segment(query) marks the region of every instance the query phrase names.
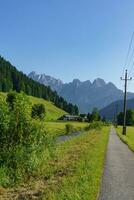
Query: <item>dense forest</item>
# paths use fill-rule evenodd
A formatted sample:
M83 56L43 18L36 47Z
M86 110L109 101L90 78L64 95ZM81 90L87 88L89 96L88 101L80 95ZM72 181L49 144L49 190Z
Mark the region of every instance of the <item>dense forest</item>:
M43 98L46 100L51 101L55 104L54 105L62 109L71 114L73 114L77 115L79 111L78 112L78 107L75 105L70 104L72 103L67 103L62 97L58 96L57 92L56 91L52 91L50 87L49 86L45 86L29 78L24 74L16 69L11 63L7 61L2 57L0 55L0 91L5 92L7 92L11 90L15 90L18 92L22 91L29 95L41 98Z

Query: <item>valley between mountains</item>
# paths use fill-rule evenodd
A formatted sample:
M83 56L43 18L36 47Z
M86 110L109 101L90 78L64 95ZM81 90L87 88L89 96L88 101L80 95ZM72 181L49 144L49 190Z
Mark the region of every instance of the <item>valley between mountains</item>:
M119 113L122 109L123 99L123 91L119 89L111 82L106 83L103 79L99 78L96 79L92 82L89 80L83 82L78 79L74 79L72 82L68 83L64 83L60 80L44 74L38 74L34 71L28 74L28 76L32 79L40 83L51 87L51 89L57 91L57 93L69 102L75 104L79 107L79 111L82 113L86 113L91 112L94 107L97 107L100 111L101 117L105 116L106 118L111 120L113 117L113 112L109 112L109 109L113 111L114 107L114 102L118 101L118 100L122 101L121 105L119 108ZM128 92L127 96L128 100L134 98L134 93L132 93ZM131 100L131 103L130 108L134 108L134 100ZM128 107L129 109L129 104Z

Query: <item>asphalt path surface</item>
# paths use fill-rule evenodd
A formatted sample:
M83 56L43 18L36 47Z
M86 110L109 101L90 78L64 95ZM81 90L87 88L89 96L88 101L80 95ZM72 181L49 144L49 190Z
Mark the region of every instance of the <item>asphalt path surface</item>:
M102 182L99 200L134 200L134 153L129 149L127 145L122 142L116 134L114 128L111 128L109 142L106 156L104 172Z

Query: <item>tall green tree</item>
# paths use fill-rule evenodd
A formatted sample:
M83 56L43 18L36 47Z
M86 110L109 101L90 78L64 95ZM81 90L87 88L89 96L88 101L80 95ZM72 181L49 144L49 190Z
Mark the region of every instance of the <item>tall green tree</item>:
M33 118L38 118L43 119L45 117L46 111L44 104L40 103L38 104L34 104L32 107L32 114L31 114Z
M129 108L126 112L126 125L134 125L134 110L130 109ZM123 125L123 119L124 117L123 112L121 112L119 113L117 119L118 117L118 123L119 125Z
M100 120L100 116L99 111L97 108L93 108L91 116L91 121L99 121Z

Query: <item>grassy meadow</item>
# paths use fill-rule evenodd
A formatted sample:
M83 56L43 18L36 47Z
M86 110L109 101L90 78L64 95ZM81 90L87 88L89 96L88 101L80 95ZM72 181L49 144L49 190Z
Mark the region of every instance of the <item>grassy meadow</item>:
M57 121L53 121L51 122L45 122L47 131L51 134L55 136L62 135L66 134L66 125L69 124L73 126L73 132L81 130L85 128L86 126L87 128L88 123L84 122L63 122Z
M34 104L41 103L45 105L46 113L45 120L44 122L46 126L47 131L51 134L55 136L58 135L64 135L66 133L66 129L65 128L66 124L71 124L73 127L74 131L76 131L80 130L84 128L88 125L88 123L74 122L68 122L56 121L58 118L65 114L67 114L66 112L58 108L51 102L49 102L41 98L37 98L32 96L28 96L30 101L32 105ZM8 94L0 92L0 97L3 97L1 98L6 99L6 95Z
M130 149L134 151L134 127L130 126L127 127L127 134L126 135L122 135L122 128L120 125L117 129L117 133L123 142L124 142L128 145Z

